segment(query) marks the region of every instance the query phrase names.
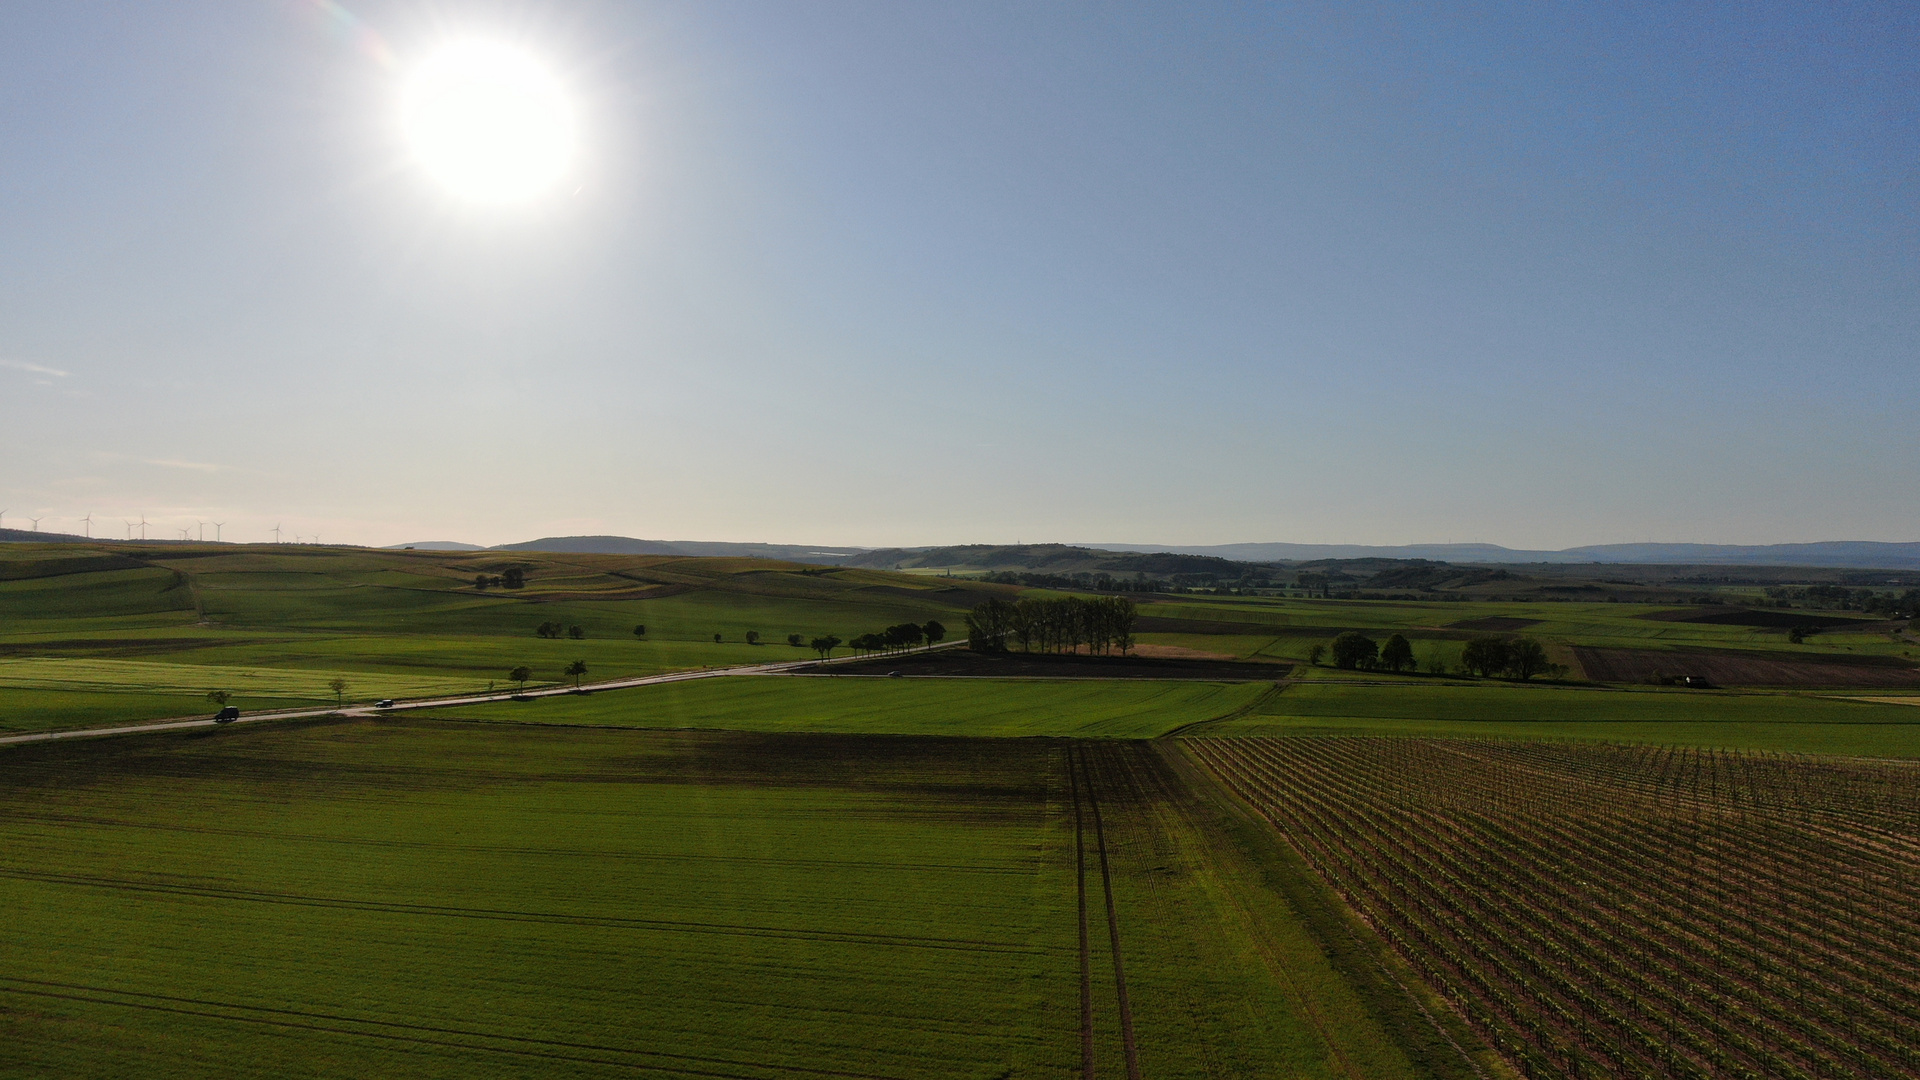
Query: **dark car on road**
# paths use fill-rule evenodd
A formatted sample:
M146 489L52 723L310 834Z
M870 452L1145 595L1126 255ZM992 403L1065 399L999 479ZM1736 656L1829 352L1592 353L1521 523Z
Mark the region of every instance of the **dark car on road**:
M240 718L240 710L233 706L227 706L220 709L214 718L215 723L230 723Z

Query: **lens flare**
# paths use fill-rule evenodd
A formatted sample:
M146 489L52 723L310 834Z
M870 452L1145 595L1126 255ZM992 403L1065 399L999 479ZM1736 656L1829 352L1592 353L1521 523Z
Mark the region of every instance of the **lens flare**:
M459 198L473 203L505 203L525 200L550 189L572 163L575 131L572 112L561 84L535 59L521 50L495 43L470 42L444 48L422 64L407 83L402 111L405 134L423 170Z

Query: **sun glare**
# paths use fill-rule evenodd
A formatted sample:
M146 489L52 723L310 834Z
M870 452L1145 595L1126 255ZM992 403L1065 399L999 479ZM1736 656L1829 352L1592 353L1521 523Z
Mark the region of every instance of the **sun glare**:
M403 121L408 142L424 170L456 196L474 203L501 203L525 200L551 188L567 169L573 156L574 130L572 113L560 83L532 57L518 49L493 43L471 42L444 48L421 65L405 87Z

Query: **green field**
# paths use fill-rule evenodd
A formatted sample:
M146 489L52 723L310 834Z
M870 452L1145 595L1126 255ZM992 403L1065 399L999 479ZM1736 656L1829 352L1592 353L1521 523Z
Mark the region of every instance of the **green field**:
M982 586L872 571L810 567L761 560L579 555L378 551L285 545L0 544L0 730L22 731L187 714L203 710L208 690L227 690L246 711L328 699L327 681L344 678L349 702L481 690L523 664L534 669L534 684L557 682L572 661L583 661L595 680L807 658L811 653L785 644L788 635L853 637L897 622L939 620L959 631ZM119 708L46 707L48 700L18 690L123 695ZM510 566L524 570L524 588L476 587L475 574L497 575ZM537 637L536 627L549 622L582 630L582 639Z
M905 679L834 676L737 676L660 684L630 689L436 710L430 715L480 721L681 729L869 734L1152 738L1188 725L1239 715L1272 691L1272 685L1133 680Z
M1172 648L1116 677L947 677L937 656L903 679L850 674L728 676L460 707L0 748L0 1076L346 1076L1029 1077L1077 1075L1087 1045L1105 1076L1126 1076L1129 1044L1142 1076L1512 1079L1510 1070L1276 832L1199 764L1213 735L1383 735L1648 743L1920 759L1920 712L1899 689L1706 690L1617 685L1434 676L1486 618L1517 620L1563 664L1577 647L1746 650L1888 665L1914 645L1897 627L1835 630L1793 647L1780 629L1686 622L1653 605L1346 601L1164 594L1142 598L1140 642ZM0 729L28 731L207 713L207 690L227 690L245 711L329 702L340 678L349 703L498 689L521 663L546 685L580 659L591 681L809 657L786 634L855 636L899 621L940 619L957 635L973 602L1017 590L954 579L743 560L136 545L14 545L0 549ZM1343 629L1411 637L1420 674L1344 671L1299 662ZM1173 677L1193 654L1295 662L1243 683ZM525 570L525 589L478 588L474 574ZM582 639L535 637L540 622L581 627Z
M1554 686L1426 683L1409 680L1299 682L1261 700L1244 715L1195 728L1194 735L1395 735L1574 739L1638 742L1824 754L1920 757L1920 710L1909 705L1869 702L1803 694L1638 690Z
M0 1074L27 1076L257 1077L474 1076L1064 1076L1080 1062L1071 744L1053 740L888 739L486 726L408 720L319 722L12 748L0 755L0 953ZM1134 1034L1145 1076L1454 1076L1461 1066L1425 1065L1432 1041L1393 1033L1392 995L1338 973L1265 865L1214 805L1182 789L1147 743L1107 743L1082 766L1103 804ZM1096 907L1092 970L1096 1055L1115 1074L1123 1054L1104 918Z

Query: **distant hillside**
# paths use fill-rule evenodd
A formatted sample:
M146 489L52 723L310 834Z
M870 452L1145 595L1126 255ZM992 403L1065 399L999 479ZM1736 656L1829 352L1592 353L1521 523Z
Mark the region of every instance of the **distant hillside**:
M1461 563L1581 563L1782 566L1877 569L1920 569L1920 542L1829 541L1816 543L1761 545L1719 545L1684 543L1647 543L1596 545L1557 550L1510 549L1492 544L1428 544L1389 546L1264 543L1188 546L1161 546L1118 544L1086 545L1090 549L1139 552L1168 552L1211 556L1247 562L1295 562L1334 559L1421 559Z
M50 532L37 532L29 530L7 529L0 529L0 542L31 542L56 543L77 541L82 542L89 542L86 538L79 535Z
M826 546L687 541L658 541L616 536L573 536L569 537L550 537L514 544L498 545L486 550L554 552L558 553L641 554L707 557L746 557L834 565L843 564L864 549Z
M1151 576L1208 575L1237 578L1248 568L1217 556L1161 552L1141 553L1108 551L1067 545L965 545L918 549L876 549L848 557L846 565L883 569L942 568L1041 572L1059 574L1082 572L1116 574L1144 573Z

